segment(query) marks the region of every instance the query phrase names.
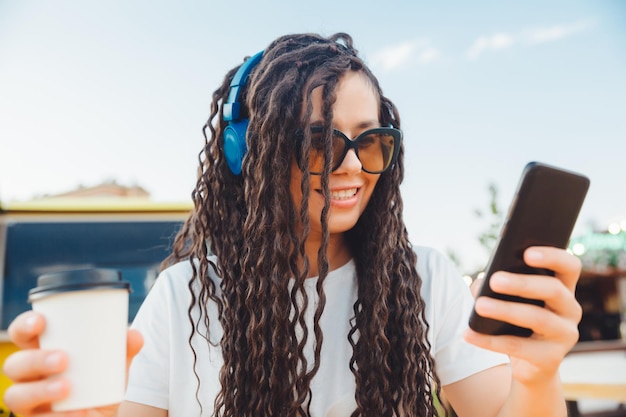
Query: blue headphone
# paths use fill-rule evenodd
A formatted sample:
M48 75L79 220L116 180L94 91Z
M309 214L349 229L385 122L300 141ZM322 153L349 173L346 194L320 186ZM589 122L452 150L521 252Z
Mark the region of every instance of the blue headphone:
M240 175L242 168L242 161L244 156L247 151L246 139L246 135L249 119L241 117L241 108L242 104L239 101L240 92L246 84L249 74L255 66L261 59L263 55L263 50L251 57L243 63L235 74L230 84L230 90L226 101L223 106L223 120L229 123L223 131L224 152L227 163L231 171L236 175Z

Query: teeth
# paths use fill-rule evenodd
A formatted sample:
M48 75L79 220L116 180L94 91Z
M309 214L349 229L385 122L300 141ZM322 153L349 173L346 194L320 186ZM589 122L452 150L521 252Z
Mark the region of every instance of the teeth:
M337 200L348 199L354 196L357 192L357 188L353 188L351 189L342 190L336 191L332 191L331 194L331 198Z

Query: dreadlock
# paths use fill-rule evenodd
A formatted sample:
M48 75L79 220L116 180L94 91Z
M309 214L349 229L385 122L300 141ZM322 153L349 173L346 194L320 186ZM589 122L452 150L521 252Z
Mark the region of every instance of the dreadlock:
M237 68L227 74L222 84L213 94L210 115L204 128L205 144L200 154L198 179L192 195L195 208L176 238L173 252L163 265L187 259L194 270L188 288L200 287L187 311L194 335L203 324L209 329L207 306L210 301L216 303L224 333L220 343L224 362L220 375L221 391L215 401L216 414L223 417L246 416L308 416L311 397L310 383L318 368L323 337L319 324L325 303L323 284L330 268L327 257L330 166L326 166L321 179L326 201L322 214L323 239L319 250L317 291L319 296L311 335L305 324L304 314L309 301L303 286L311 268L303 246L310 230L308 208L310 174L304 169L301 182L302 202L298 205L284 195L290 184L289 166L297 149L294 133L298 128L307 127L312 110L311 93L317 87L323 87L324 129L331 127L335 85L347 71L359 71L369 79L380 100L380 123L400 128L400 120L396 107L382 93L377 80L357 54L349 34L339 33L327 38L312 34L289 35L278 38L265 49L263 59L253 70L242 97L250 122L247 135L248 151L243 161L241 177L229 171L223 152L222 133L227 124L222 119L222 106L228 95L230 82ZM421 280L416 271L416 256L411 247L403 220L400 184L403 178L403 152L402 148L396 166L381 175L370 202L354 228L347 233L347 241L355 261L358 278L358 295L349 340L353 350L350 368L355 376L357 409L351 416L437 416L432 395L439 392L439 382L434 372L434 361L430 354L423 300L420 295ZM314 363L309 365L303 351L308 338L314 339ZM221 277L220 294L209 274L211 268ZM200 307L200 319L192 318L192 309ZM199 386L200 380L196 370L197 357L194 349L194 369ZM216 255L216 264L207 259L209 252ZM305 134L304 148L311 139Z

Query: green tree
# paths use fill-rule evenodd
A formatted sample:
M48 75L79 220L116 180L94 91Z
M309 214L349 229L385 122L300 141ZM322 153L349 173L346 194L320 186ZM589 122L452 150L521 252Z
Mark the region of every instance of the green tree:
M489 202L486 210L479 209L475 209L474 213L478 218L483 219L486 223L485 230L478 235L479 244L490 254L493 250L498 240L503 221L503 214L498 204L498 198L499 194L497 185L493 183L488 184Z
M485 228L477 237L480 244L487 252L489 256L494 248L498 240L503 221L503 214L498 203L499 192L496 184L492 182L488 184L488 190L489 200L486 209L474 209L474 214L486 223ZM446 247L446 253L449 258L459 269L463 269L460 258L455 250Z

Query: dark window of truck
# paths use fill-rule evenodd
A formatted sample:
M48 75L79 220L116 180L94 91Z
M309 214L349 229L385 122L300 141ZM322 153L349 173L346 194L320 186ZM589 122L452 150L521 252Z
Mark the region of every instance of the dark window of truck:
M174 237L183 222L176 221L94 222L7 223L2 298L2 329L6 329L11 321L20 313L30 309L27 299L29 289L36 286L37 277L44 273L73 269L91 267L113 268L120 271L124 280L129 281L131 285L129 312L129 322L133 319L141 303L157 276L161 262L170 253Z

